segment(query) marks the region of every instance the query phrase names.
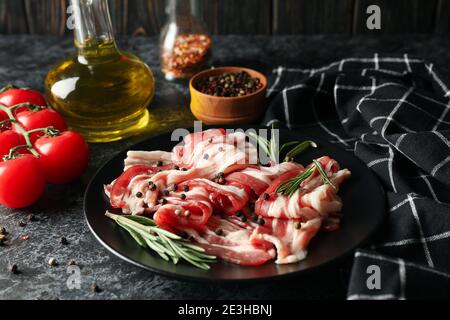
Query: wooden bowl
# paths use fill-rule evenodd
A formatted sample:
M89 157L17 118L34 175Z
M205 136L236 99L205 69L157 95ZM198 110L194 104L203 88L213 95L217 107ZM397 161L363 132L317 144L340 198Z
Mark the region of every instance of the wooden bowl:
M197 74L190 80L191 110L195 117L207 124L245 124L250 123L256 120L265 112L266 106L266 101L267 79L263 74L254 70L240 67L220 67L218 68L205 70ZM263 86L255 92L244 96L234 97L220 97L205 94L196 89L198 81L205 78L225 73L236 73L237 72L246 71L251 77L258 78Z

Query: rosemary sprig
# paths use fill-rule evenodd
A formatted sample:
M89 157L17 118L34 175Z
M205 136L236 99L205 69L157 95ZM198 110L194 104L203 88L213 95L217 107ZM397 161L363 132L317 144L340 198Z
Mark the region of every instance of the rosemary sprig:
M153 250L162 258L167 261L171 261L176 265L180 260L184 260L199 268L206 270L210 269L209 264L216 261L216 257L206 254L204 249L193 244L177 235L158 227L152 219L140 216L124 215L117 215L107 211L105 215L115 221L121 227L127 231L140 246Z
M313 160L313 166L312 166L295 177L286 181L282 183L276 188L275 193L280 193L283 195L291 196L301 187L301 183L307 179L317 170L320 174L324 184L329 184L335 189L337 189L335 185L332 183L327 174L324 170L322 166L317 160Z
M299 154L310 147L317 148L317 144L313 141L309 140L305 141L304 141L298 144L286 154L285 159L285 161L290 161L292 160ZM284 148L282 146L282 148L280 151L281 154L281 150Z
M305 150L310 147L316 148L317 144L313 141L308 140L303 142L297 141L293 141L283 144L279 150L277 150L277 140L275 136L275 129L272 125L271 135L271 139L269 140L256 134L252 132L248 134L251 138L255 139L258 144L263 150L274 164L279 163L279 155L284 151L290 147L294 146L286 155L284 161L289 161L293 160L296 156Z
M321 175L322 179L325 184L329 184L330 185L335 189L337 189L335 185L332 183L327 174L324 170L322 166L317 160L313 160L313 162L315 165L317 169Z
M277 146L274 132L274 127L272 127L271 134L271 139L269 140L252 132L249 133L249 136L254 139L267 155L272 162L274 163L278 163L278 153L276 149Z
M296 190L300 188L302 182L304 181L312 175L316 168L314 167L315 166L311 167L307 170L301 173L295 177L286 181L285 181L279 185L276 189L275 193L280 193L283 195L292 196L295 192Z

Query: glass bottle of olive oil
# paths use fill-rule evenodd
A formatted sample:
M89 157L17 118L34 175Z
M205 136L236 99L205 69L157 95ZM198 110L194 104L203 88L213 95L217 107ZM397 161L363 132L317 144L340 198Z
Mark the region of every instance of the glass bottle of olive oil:
M59 63L48 73L45 84L48 101L52 107L63 115L71 128L79 132L90 142L107 142L119 140L128 137L137 133L148 125L149 117L147 107L150 103L154 94L154 77L149 67L135 55L123 52L118 49L115 42L108 7L108 0L71 0L74 23L75 45L77 49L77 54Z

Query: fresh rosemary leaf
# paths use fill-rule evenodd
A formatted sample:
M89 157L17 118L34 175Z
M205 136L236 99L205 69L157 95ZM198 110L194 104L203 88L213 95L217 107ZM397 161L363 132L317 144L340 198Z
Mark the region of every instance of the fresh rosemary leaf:
M288 152L285 157L285 161L289 161L293 159L299 154L310 147L317 148L317 144L313 141L308 140L300 143Z
M151 219L143 216L133 215L128 215L127 218L139 223L140 223L146 226L156 226L155 222Z
M282 183L276 188L275 193L280 193L284 195L292 196L295 192L297 190L300 188L302 182L309 178L315 170L315 167L310 167L310 168L304 171L295 177Z
M250 132L249 135L251 138L255 139L258 144L269 157L270 155L270 145L268 140L258 135L253 132Z
M330 185L335 189L336 189L336 186L332 183L327 174L324 170L322 166L317 160L313 160L313 162L318 170L325 184L329 184Z
M152 219L144 217L134 216L125 216L117 215L106 211L106 216L116 221L119 226L128 231L135 241L140 245L154 251L162 258L167 261L172 261L175 265L182 259L201 269L207 270L210 268L208 264L216 261L216 257L206 254L204 249L193 244L175 234L163 229L159 228Z
M289 148L289 147L297 144L301 142L299 141L292 141L290 142L284 143L281 147L279 153L282 154L285 149Z
M130 228L124 224L120 222L117 222L118 224L130 234L139 245L145 248L147 248L146 240L138 233Z
M156 248L159 248L155 246L155 243L147 239L146 240L147 244L149 248L153 249L158 255L166 261L169 261L169 258L165 251L166 250L160 250Z

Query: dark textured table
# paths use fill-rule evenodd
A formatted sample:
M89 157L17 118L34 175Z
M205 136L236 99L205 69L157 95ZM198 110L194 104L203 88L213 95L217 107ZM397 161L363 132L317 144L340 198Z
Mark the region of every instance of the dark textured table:
M138 54L151 66L157 79L156 97L151 107L152 124L143 135L122 142L100 145L91 145L92 159L89 170L80 181L68 186L49 186L43 199L36 205L25 210L11 210L0 207L0 222L9 232L8 240L0 249L0 299L229 299L345 299L346 285L351 266L351 257L319 271L288 280L250 284L217 285L183 282L156 275L122 261L111 254L96 241L85 223L82 206L84 188L95 170L115 153L146 137L178 127L192 126L192 116L188 110L188 98L186 84L165 82L159 70L157 38L130 38L120 40L120 47ZM425 36L413 36L381 38L339 36L288 36L284 37L246 36L224 36L215 38L214 65L243 65L260 69L268 73L276 65L288 65L300 67L313 67L351 56L372 56L376 51L380 54L400 54L407 53L433 62L444 77L450 77L450 44L448 39ZM43 80L52 63L73 52L72 40L53 37L13 36L0 36L0 86L10 82L17 85L43 89ZM81 289L71 289L67 286L69 275L66 264L73 259L81 268ZM21 274L13 274L8 270L12 264L18 264ZM49 267L48 260L52 257L56 258L60 266ZM103 292L97 293L91 290L92 283L97 283ZM27 215L33 213L39 221L27 221ZM68 239L69 245L61 245L61 236ZM19 238L26 234L31 238L25 241ZM20 221L26 222L26 226L19 226Z

